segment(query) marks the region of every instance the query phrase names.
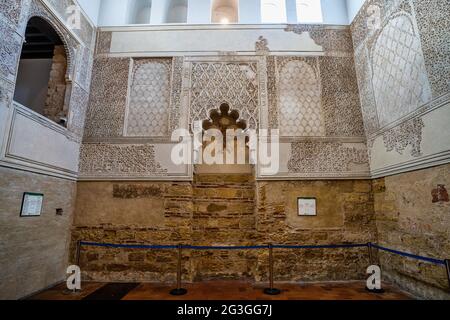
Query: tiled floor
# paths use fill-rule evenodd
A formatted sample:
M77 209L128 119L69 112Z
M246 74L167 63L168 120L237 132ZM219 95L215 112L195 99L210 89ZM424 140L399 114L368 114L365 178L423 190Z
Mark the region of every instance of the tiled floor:
M165 284L143 283L136 286L123 296L122 300L408 300L413 298L407 294L389 285L384 284L385 294L373 294L366 291L364 287L365 282L348 282L326 283L300 284L278 284L276 287L282 290L282 294L278 296L270 296L263 294L262 290L265 286L248 282L234 281L212 281L203 283L186 284L184 287L188 290L188 294L184 296L178 297L171 296L169 292L174 286ZM30 299L45 300L82 300L93 296L92 294L107 284L101 283L90 283L87 282L83 283L81 293L72 294L65 289L65 283L31 297Z

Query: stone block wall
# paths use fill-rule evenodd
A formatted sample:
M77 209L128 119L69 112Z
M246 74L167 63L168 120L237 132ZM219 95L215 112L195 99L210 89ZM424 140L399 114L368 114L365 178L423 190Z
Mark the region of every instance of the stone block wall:
M370 181L255 182L253 175L205 175L197 175L193 183L121 182L82 182L78 183L77 212L72 234L72 258L77 240L117 243L213 245L217 246L258 245L270 243L289 244L364 243L375 240L375 228ZM83 247L80 264L85 279L111 281L174 281L176 269L176 251L135 250ZM354 249L305 251L277 250L275 254L275 271L277 281L338 280L364 279L368 262L367 249ZM183 258L184 279L188 281L198 281L210 279L247 279L266 282L268 267L268 250L228 251L185 251ZM296 201L299 196L314 196L318 198L318 217L297 217Z
M411 253L441 259L450 258L450 204L447 191L450 185L450 165L441 166L385 178L374 180L373 184L374 194L374 206L378 235L378 241L381 245ZM423 298L450 299L445 267L380 252L379 256L384 276L409 291Z
M44 108L44 116L58 123L60 123L61 118L67 117L67 110L65 110L66 82L67 60L64 45L55 46L48 86L47 96Z

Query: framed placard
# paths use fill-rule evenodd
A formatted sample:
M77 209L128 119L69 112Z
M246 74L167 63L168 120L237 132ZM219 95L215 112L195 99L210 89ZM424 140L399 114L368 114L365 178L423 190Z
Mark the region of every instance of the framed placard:
M41 214L43 203L44 195L42 194L34 193L30 193L26 192L25 194L24 192L22 203L20 215L22 217L33 217L40 216Z
M298 215L301 216L316 216L317 214L317 199L315 198L298 198Z

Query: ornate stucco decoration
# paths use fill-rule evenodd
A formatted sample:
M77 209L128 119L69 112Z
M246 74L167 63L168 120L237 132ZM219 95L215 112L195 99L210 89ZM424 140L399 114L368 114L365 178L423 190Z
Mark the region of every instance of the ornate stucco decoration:
M295 142L291 144L291 156L288 165L289 173L341 173L351 171L352 164L357 165L363 165L368 167L369 160L366 148L358 148L347 146L342 143L336 142L320 142L306 141L304 142Z
M158 176L163 176L167 174L167 170L162 168L160 164L155 159L155 151L153 145L145 144L141 145L127 144L116 144L97 143L93 144L83 144L81 148L80 163L80 172L81 176L105 176L116 177L137 175Z
M290 24L285 29L286 32L293 32L299 35L307 33L316 44L322 47L323 51L328 55L344 55L346 56L353 55L353 45L350 30L348 27L329 27L321 25Z
M260 106L259 89L258 62L239 61L216 61L214 62L193 62L191 66L190 104L191 122L198 120L203 120L207 118L210 110L214 109L219 103L228 103L232 109L238 110L243 118L247 120L249 128L257 129L259 121L259 104Z
M387 151L390 152L394 150L400 154L402 154L409 145L412 149L411 152L411 156L418 157L422 155L421 149L422 135L423 129L425 126L421 118L415 118L410 120L409 120L390 130L383 133L383 141Z
M255 50L256 54L262 55L266 55L270 54L270 50L268 46L268 40L262 36L260 36L255 44Z

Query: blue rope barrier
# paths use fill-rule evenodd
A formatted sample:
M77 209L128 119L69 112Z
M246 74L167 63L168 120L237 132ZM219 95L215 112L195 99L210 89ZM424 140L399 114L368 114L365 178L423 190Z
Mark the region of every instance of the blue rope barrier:
M367 244L342 244L338 245L274 245L273 248L282 249L327 249L346 248L355 248L366 247L369 245Z
M181 247L185 249L198 250L251 250L268 249L269 247L268 245L258 246L198 246L186 245L188 246L183 246Z
M350 248L358 248L371 246L380 250L406 257L439 265L446 265L444 260L426 257L396 250L380 246L376 244L371 243L369 244L350 244L328 245L273 245L272 248L277 249L327 249ZM115 248L144 249L153 249L157 250L172 249L178 249L179 245L149 245L127 244L119 244L103 243L87 242L81 241L79 245L89 246ZM271 248L269 245L251 246L205 246L181 245L182 249L195 250L258 250Z
M371 246L380 250L388 252L402 256L418 260L420 260L428 262L439 265L444 265L445 267L445 260L443 260L432 258L422 256L409 253L388 248L380 246L375 244L371 244Z

